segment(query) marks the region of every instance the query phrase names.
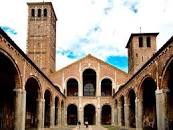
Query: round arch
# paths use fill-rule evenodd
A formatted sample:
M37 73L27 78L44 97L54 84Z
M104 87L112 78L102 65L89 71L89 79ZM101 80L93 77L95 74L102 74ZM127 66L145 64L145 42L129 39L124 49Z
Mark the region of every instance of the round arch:
M127 94L129 107L129 123L130 127L135 128L136 126L136 118L135 120L136 113L136 109L135 104L136 94L134 90L134 89L131 88L131 90L130 88Z
M78 109L76 105L74 104L69 104L67 108L67 124L70 125L77 125L78 117Z
M82 76L83 80L83 96L95 96L96 94L96 84L97 78L96 71L92 69L85 69L83 72Z
M89 125L95 125L96 121L96 110L94 105L92 104L87 104L86 106L85 104L84 111L84 122L86 122L87 121Z
M155 92L157 88L156 84L153 78L151 77L146 77L141 84L141 96L143 100L143 111L142 115L143 123L143 127L149 129L147 128L152 129L157 129L157 125L156 108L156 101Z
M16 95L14 91L14 89L18 89L18 88L22 89L20 72L17 65L15 63L14 59L7 53L1 49L0 50L0 87L0 116L0 129L14 129L15 111L15 101Z
M104 125L111 125L112 119L112 109L110 105L108 104L106 104L102 106L101 115L101 124Z
M15 89L19 88L22 89L22 79L20 70L14 59L11 55L1 48L0 49L0 57L3 56L7 58L11 63L15 69L16 72L15 77L16 86Z
M44 127L49 127L50 125L50 110L51 108L50 107L52 103L52 94L50 90L48 89L46 89L44 94L45 104L45 108L44 121Z
M66 85L67 91L67 96L78 96L78 88L79 84L77 80L74 78L69 78L67 81Z
M25 86L26 94L26 110L25 123L25 127L28 128L36 128L37 126L37 108L38 110L37 105L38 107L37 102L37 98L38 100L41 96L40 95L40 87L37 79L35 79L32 75L31 77L27 79ZM32 107L31 105L32 103Z
M103 80L102 78L101 85L101 96L112 96L112 80L108 78L104 78Z
M173 108L172 110L173 106L173 81L172 83L173 75L173 58L172 56L165 66L162 76L161 83L161 89L164 89L165 93L166 91L168 92L164 94L167 94L164 96L167 96L166 106L167 104L166 112L167 110L166 116L168 120L168 124L169 128L172 128L173 124Z

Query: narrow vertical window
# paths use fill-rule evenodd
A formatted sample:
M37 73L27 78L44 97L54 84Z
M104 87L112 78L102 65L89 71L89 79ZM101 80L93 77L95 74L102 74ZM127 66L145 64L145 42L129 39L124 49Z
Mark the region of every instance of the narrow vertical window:
M40 17L41 17L41 9L38 9L38 13L37 16Z
M47 15L47 9L44 9L44 17L48 16Z
M35 17L35 9L32 9L31 12L31 16L34 17Z
M139 47L143 47L143 38L141 37L139 37Z
M149 37L147 37L147 47L151 47L151 38Z

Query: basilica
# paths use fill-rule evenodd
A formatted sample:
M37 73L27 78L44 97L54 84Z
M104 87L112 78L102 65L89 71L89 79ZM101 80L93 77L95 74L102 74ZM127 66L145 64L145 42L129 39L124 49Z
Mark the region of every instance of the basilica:
M156 46L157 32L151 33L132 33L129 37L126 47L128 52L128 73L121 70L89 54L77 61L59 70L55 70L56 62L56 38L56 24L57 18L53 6L51 2L31 2L26 5L28 5L28 20L27 43L27 53L25 54L5 32L0 27L0 130L26 130L33 129L42 130L45 128L60 128L64 126L76 126L79 120L83 125L86 121L91 125L109 125L116 126L127 129L132 128L139 130L169 130L173 129L173 97L173 36L157 51ZM57 61L58 65L63 61Z

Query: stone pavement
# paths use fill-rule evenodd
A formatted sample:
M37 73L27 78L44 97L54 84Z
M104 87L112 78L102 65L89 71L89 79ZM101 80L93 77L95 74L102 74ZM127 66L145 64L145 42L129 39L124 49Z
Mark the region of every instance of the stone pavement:
M101 127L103 126L90 126L87 128L84 126L80 126L80 129L79 126L78 126L75 128L71 130L106 130L108 129Z

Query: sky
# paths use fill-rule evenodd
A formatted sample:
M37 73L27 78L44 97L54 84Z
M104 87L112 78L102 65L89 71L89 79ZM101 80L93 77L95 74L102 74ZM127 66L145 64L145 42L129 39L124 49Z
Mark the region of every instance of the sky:
M57 23L56 54L56 68L57 70L68 65L73 62L82 58L89 54L91 54L96 57L108 63L125 71L127 71L128 67L128 61L126 45L131 33L136 33L159 32L157 39L157 50L173 35L173 0L49 0L52 2L58 19ZM36 0L2 0L0 6L0 26L15 42L24 52L26 52L27 32L27 2L40 2L44 1ZM48 0L43 0L47 2Z

